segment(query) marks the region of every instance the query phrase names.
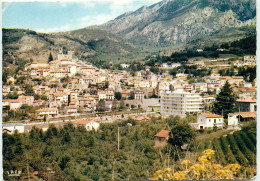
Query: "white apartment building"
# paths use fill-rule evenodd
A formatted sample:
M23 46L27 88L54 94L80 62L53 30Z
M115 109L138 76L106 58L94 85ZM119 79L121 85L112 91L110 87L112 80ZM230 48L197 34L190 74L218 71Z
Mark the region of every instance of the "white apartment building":
M165 116L175 115L179 115L181 117L186 117L186 113L189 114L197 113L201 113L202 105L202 97L198 94L200 93L193 93L181 91L166 91L162 93L161 98L161 114Z

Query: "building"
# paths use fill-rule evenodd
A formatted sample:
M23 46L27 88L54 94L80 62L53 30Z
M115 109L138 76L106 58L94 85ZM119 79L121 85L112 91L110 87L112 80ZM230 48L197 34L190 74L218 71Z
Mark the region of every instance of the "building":
M257 111L257 107L256 100L255 98L247 97L248 98L243 98L236 100L236 101L235 105L238 110L242 112L255 112Z
M99 120L97 119L90 119L86 120L77 120L73 122L72 121L73 125L77 126L81 126L85 127L87 131L90 131L94 129L96 132L99 128L100 124L100 118Z
M181 91L164 91L161 95L161 114L165 116L175 115L179 115L181 117L186 117L186 114L196 114L201 112L202 106L202 97L198 94L200 93L193 93Z
M143 100L144 98L144 93L142 91L136 90L134 92L134 99L137 100Z
M75 106L65 106L64 109L64 114L66 115L77 114L77 107Z
M15 110L19 108L20 108L21 104L22 105L20 100L16 99L11 99L9 102L10 110Z
M42 108L44 109L40 109L35 111L36 113L37 118L42 119L45 117L43 116L50 117L56 117L58 114L58 109L56 108Z
M17 129L18 133L23 133L24 131L24 127L23 123L3 123L2 126L2 132L6 132L11 134L15 132Z
M223 128L224 124L224 121L223 116L214 114L200 114L197 118L197 123L193 123L189 124L192 125L190 126L196 129L213 128L214 126L218 127Z
M228 126L237 126L239 122L244 122L254 120L256 120L256 112L234 112L236 113L232 113L228 114Z
M167 145L167 142L169 138L170 131L166 130L162 130L156 134L155 137L155 147L159 147L161 148Z

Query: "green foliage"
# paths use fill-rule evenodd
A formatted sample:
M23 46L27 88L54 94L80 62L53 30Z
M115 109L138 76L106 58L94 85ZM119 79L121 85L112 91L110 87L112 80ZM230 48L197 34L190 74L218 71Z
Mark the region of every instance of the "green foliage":
M51 53L50 53L48 58L48 62L49 62L53 61L53 57Z
M24 88L25 90L25 95L29 96L33 96L34 94L33 86L30 84L26 84Z
M6 97L8 99L17 99L19 96L17 92L15 91L12 93L9 92Z
M225 161L226 159L228 163L236 163L236 159L233 154L231 150L230 149L229 144L226 137L220 137L221 146L222 146L223 153L225 153Z
M233 153L236 158L236 159L240 164L244 166L248 166L249 162L248 161L242 153L239 148L233 136L229 134L228 133L227 137L230 147Z
M243 76L245 81L249 82L253 82L253 81L256 77L256 66L252 67L242 66L244 67L239 67L238 70L238 74L236 75L241 76Z
M247 148L246 144L242 138L240 137L239 132L234 132L233 135L234 139L235 139L240 150L244 155L249 162L250 165L254 165L252 164L257 162L256 161L254 158L257 158L253 156L253 152Z
M226 165L227 164L227 160L226 162L225 156L221 147L220 139L214 138L212 142L213 148L216 152L215 151L216 159L217 161L222 164Z
M115 92L115 95L114 95L117 100L121 100L122 96L120 92Z
M96 107L96 110L100 112L103 112L107 110L105 103L105 102L102 98L98 103Z
M165 162L169 157L170 163L174 155L173 150L170 154L169 152L173 148L169 145L161 150L154 147L154 135L166 127L171 121L173 127L180 125L183 120L176 116L166 120L154 120L153 125L151 122L139 123L131 119L114 123L101 123L100 127L100 131L96 132L92 131L88 131L83 127L79 127L75 128L72 124L67 124L62 128L56 128L54 125L50 125L49 129L45 132L35 127L33 127L29 133L17 134L10 135L3 132L3 166L4 172L11 169L18 169L27 170L27 160L30 173L36 170L40 173L47 174L46 167L53 168L56 174L50 176L50 180L107 180L111 180L112 176L116 180L147 180L151 177L146 172L152 173L156 170L160 169ZM220 145L221 139L215 139L212 144L216 151L216 158L229 159L234 157L234 164L236 161L232 152L226 152ZM120 140L119 151L117 150L118 132L118 127L120 127ZM248 132L240 131L247 134L249 132L253 133L253 126L243 129ZM229 149L227 140L225 136L226 144L224 148ZM176 165L176 170L180 165L176 162L172 162ZM205 144L209 148L210 141ZM183 129L176 129L181 133ZM184 155L180 152L181 159ZM219 159L218 162L226 162ZM128 123L132 123L131 127ZM3 177L7 180L7 176Z
M235 103L236 97L233 92L231 87L229 86L231 85L228 82L228 80L222 88L220 92L216 97L216 102L213 103L213 112L220 115L223 113L224 118L227 118L227 115L235 111Z
M194 131L192 130L188 124L184 124L178 124L172 127L169 139L169 141L168 141L171 145L176 146L180 148L183 145L187 143L191 143L189 142L194 139L195 135Z

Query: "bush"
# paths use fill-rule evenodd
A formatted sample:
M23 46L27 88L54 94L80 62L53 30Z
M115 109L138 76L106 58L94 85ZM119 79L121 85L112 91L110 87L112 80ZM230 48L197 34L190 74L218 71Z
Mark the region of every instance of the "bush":
M213 148L216 152L215 151L216 155L216 159L218 162L219 163L226 165L227 163L226 158L225 160L225 156L222 149L221 148L221 144L219 139L215 138L214 138L212 142L213 146Z
M236 142L233 136L233 135L228 134L227 137L227 139L230 145L230 147L232 151L235 156L237 161L242 165L244 166L248 166L249 162L248 164L248 161L242 153L238 147Z
M241 131L239 131L239 134L240 136L246 144L246 145L249 149L255 153L256 153L256 145L254 145L252 141L245 132Z
M224 153L225 153L225 157L229 164L230 163L236 163L236 159L233 154L229 147L228 141L227 141L226 137L220 137L220 139L221 147Z

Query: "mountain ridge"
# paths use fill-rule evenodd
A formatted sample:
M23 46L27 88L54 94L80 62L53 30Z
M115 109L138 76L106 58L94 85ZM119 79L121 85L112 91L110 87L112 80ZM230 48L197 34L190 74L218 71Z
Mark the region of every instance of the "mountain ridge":
M50 51L54 56L58 51L59 47L64 47L65 50L70 50L75 51L75 55L84 60L90 61L101 60L117 62L133 60L139 60L146 56L161 50L172 52L191 46L199 48L214 43L220 43L237 40L247 36L251 33L256 34L256 2L253 0L221 0L217 1L211 0L165 0L149 6L143 6L135 11L125 13L108 22L98 26L92 26L81 29L66 32L48 33L39 33L31 30L3 29L3 61L8 61L15 58L32 59L35 61L47 61Z
M126 13L102 25L92 26L94 28L106 30L114 33L129 41L134 44L143 45L145 41L147 42L154 43L158 45L168 43L174 44L187 41L191 38L202 35L203 38L219 30L230 27L255 26L256 22L255 16L256 14L255 1L249 0L221 0L217 2L210 0L165 0L150 6L144 6L133 12Z

